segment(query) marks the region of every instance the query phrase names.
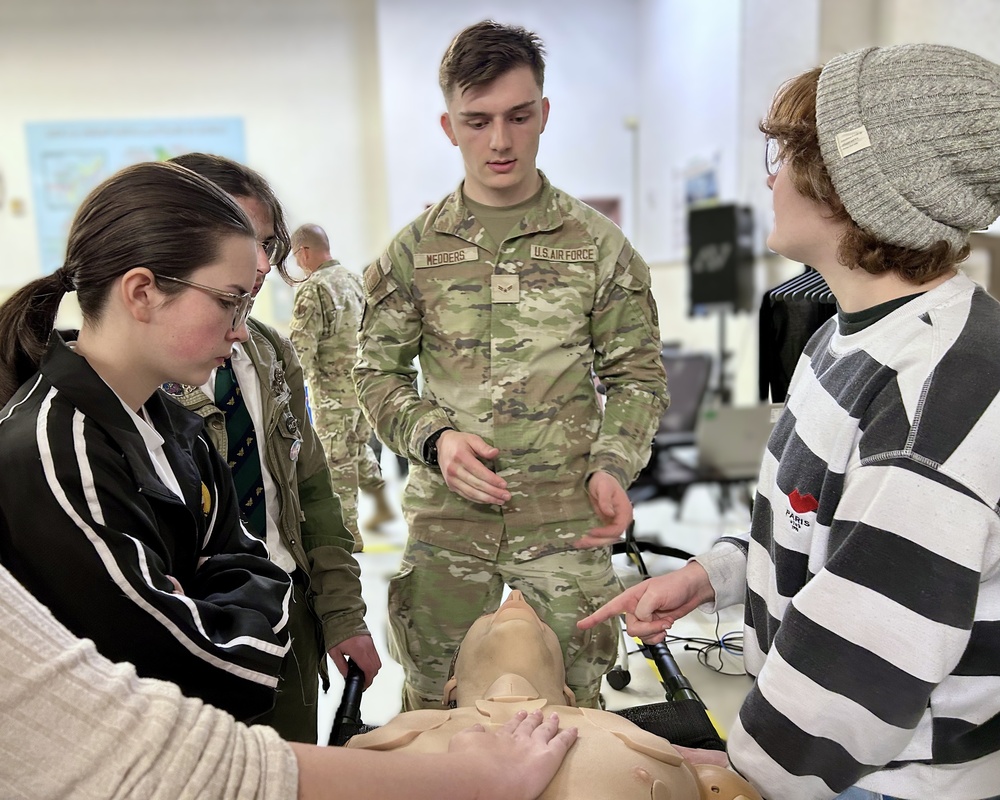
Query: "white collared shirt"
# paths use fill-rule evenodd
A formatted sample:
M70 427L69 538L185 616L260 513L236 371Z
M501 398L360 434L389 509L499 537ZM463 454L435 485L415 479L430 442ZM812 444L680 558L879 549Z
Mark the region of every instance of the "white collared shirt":
M266 446L266 430L264 424L260 382L254 365L240 343L234 343L232 362L234 373L241 389L241 393L257 435L265 497L266 527L266 544L273 562L289 573L295 570L296 564L291 554L281 539L279 531L279 508L280 500L276 485L268 469L265 456ZM214 401L216 370L213 370L207 383L200 387L203 392Z
M183 502L184 498L180 485L167 459L163 449L164 439L153 426L148 417L144 406L140 408L141 414L136 414L119 396L119 400L131 419L135 427L142 437L153 464L156 473L165 486Z

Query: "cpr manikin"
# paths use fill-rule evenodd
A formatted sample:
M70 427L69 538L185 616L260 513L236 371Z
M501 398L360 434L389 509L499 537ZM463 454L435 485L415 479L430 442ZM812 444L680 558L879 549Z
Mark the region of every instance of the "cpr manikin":
M488 729L503 723L520 710L544 709L544 714L558 712L561 726L579 728L579 737L561 768L541 797L548 800L605 800L609 797L626 800L761 800L760 796L742 777L721 767L689 764L667 741L610 712L575 708L573 694L565 684L561 648L554 633L524 600L520 592L514 591L496 613L481 617L468 631L456 660L454 674L445 687L445 702L456 701L455 709L419 710L400 714L383 727L351 739L347 747L386 750L405 748L421 752L443 752L454 734L478 722Z

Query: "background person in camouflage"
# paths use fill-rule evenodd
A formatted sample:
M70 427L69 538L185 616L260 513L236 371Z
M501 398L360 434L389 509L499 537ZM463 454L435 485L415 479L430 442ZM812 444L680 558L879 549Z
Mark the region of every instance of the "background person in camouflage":
M365 524L370 530L396 517L385 496L385 485L378 462L369 443L372 431L359 408L351 373L356 358L357 338L364 302L360 278L331 257L328 235L319 225L307 224L299 227L291 236L292 252L298 265L308 277L297 287L290 326L290 337L299 357L309 390L314 426L321 440L330 469L335 491L339 494L345 523L354 536L359 550L363 547L357 519L357 498L359 487L374 497L376 505L374 516Z
M614 223L551 185L534 164L550 105L542 95L544 62L539 38L524 29L484 21L457 35L441 63L440 77L447 108L440 124L465 161L464 184L403 230L364 275L367 303L354 374L361 404L384 444L410 458L411 471L402 502L410 534L399 573L390 582L391 653L405 667L404 709L439 705L450 659L475 618L498 607L504 584L519 590L560 638L567 668L567 681L582 706L597 706L601 679L617 653L618 625L613 619L581 636L573 620L575 610L598 605L618 591L609 548L575 549L574 541L587 531L620 534L633 516L626 489L648 458L650 442L668 400L649 270ZM607 387L607 407L602 413L590 368ZM418 393L412 359L418 357L424 380Z
M251 317L247 320L248 340L234 345L232 365L242 391L242 398L259 439L266 517L263 530L248 529L267 542L270 558L292 576L295 601L289 604L289 628L293 644L282 665L275 708L254 721L272 726L291 741L317 743L318 683L328 684L326 655L346 677L348 655L365 671L367 687L382 666L364 619L366 607L361 594L360 569L352 554L355 542L343 524L339 498L334 492L323 450L306 412L302 371L290 341L272 328ZM257 239L257 275L251 294L256 296L273 266L286 279L285 261L290 243L282 207L265 178L246 166L216 155L189 153L170 159L212 181L234 198L252 221ZM215 373L203 387L168 384L163 389L176 400L205 419L205 428L219 452L228 453L228 435L224 412L215 401Z

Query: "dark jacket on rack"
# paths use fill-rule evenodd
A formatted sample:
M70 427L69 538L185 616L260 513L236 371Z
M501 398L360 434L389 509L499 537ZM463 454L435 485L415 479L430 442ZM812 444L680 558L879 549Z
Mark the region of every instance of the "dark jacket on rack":
M173 681L185 691L248 721L272 706L280 663L288 647L286 630L289 576L267 559L266 546L241 527L229 468L205 437L202 420L154 392L144 406L148 419L163 438L163 452L184 494L181 500L159 478L145 441L122 402L82 357L76 355L55 332L37 374L21 387L0 413L0 561L75 634L93 640L101 653L112 660L132 662L141 676ZM184 593L177 593L168 577L178 580Z

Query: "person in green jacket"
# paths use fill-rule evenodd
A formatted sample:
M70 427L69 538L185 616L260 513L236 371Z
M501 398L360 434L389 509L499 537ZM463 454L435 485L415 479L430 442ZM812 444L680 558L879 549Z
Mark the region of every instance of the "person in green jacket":
M291 575L296 593L290 608L291 652L284 662L274 710L255 721L273 726L287 740L317 743L317 702L320 677L327 686L326 653L345 677L348 656L365 672L367 689L382 664L364 620L366 608L361 594L360 569L352 554L355 540L344 525L340 500L334 490L324 452L307 414L302 369L289 339L253 317L246 320L250 339L234 347L228 396L223 385L230 363L220 367L203 386L165 385L163 391L204 418L208 432L219 451L229 459L248 529L267 542L272 560ZM291 245L281 206L266 180L250 168L223 157L193 152L171 160L214 182L233 197L252 220L259 243L257 277L252 292L256 296L272 266L287 279L284 263Z

